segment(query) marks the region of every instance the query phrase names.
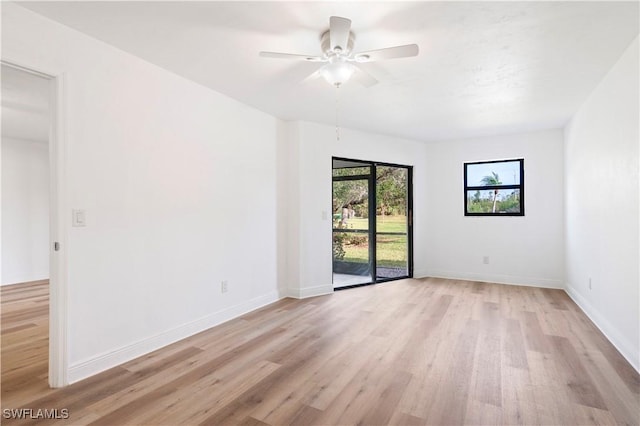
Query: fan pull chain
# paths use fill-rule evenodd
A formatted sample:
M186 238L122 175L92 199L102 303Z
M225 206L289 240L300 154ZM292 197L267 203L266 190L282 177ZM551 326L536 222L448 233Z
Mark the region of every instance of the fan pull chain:
M339 114L339 103L340 85L336 83L336 89L335 106L335 110L336 132L336 139L338 143L340 140L340 135Z

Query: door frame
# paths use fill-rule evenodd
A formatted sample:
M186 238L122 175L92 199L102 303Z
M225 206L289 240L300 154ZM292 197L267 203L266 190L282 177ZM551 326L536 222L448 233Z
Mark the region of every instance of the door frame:
M336 156L331 156L332 170L334 160L347 161L357 163L362 163L364 167L370 167L369 182L369 250L369 260L371 264L372 277L373 281L369 283L355 284L337 288L334 288L334 291L398 280L402 279L413 278L414 259L413 258L413 166L384 162L363 160ZM376 181L375 174L377 166L402 168L407 170L407 216L408 220L407 227L407 275L399 278L387 278L379 279L377 276L377 261L376 257L377 237L377 219L375 214L377 206L376 191ZM331 179L332 185L331 201L333 199L333 185L334 179L332 175ZM333 228L332 226L331 238L333 239ZM331 210L333 215L333 207Z
M67 145L65 119L65 73L53 72L2 58L1 64L15 69L45 78L49 81L50 122L49 141L49 285L49 357L48 380L50 386L54 388L62 387L68 384L68 327L67 314L68 310L67 251L66 202L66 159Z

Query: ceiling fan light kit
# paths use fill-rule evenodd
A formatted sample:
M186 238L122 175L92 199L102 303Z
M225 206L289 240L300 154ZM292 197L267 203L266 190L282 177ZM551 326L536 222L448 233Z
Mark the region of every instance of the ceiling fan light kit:
M302 60L312 62L322 62L327 64L313 74L320 75L330 84L338 88L349 80L357 70L368 87L378 82L374 77L351 62L360 63L399 58L417 56L419 52L418 46L414 44L385 48L363 52L353 53L353 49L355 37L351 29L351 21L347 18L331 16L329 29L321 35L321 49L323 54L319 56L272 52L260 52L261 57Z
M336 87L340 87L344 83L350 79L353 74L355 70L355 66L352 65L343 60L339 60L330 63L324 66L320 70L320 75L330 84Z

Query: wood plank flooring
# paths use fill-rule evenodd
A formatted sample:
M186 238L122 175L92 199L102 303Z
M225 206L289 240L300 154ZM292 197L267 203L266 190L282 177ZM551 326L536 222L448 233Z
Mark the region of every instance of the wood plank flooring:
M406 280L343 291L305 300L286 299L65 388L56 390L47 388L47 283L2 288L2 408L68 409L68 420L3 419L3 424L179 425L306 425L539 424L552 425L640 424L640 377L563 291L430 278L419 280Z
M4 403L13 398L28 398L32 393L48 391L48 353L49 289L48 280L26 283L0 287L1 307L0 325L1 329L1 376L0 380L2 408L9 407Z

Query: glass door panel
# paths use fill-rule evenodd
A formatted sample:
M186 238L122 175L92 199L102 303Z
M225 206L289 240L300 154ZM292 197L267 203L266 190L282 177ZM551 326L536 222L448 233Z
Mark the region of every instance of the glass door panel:
M409 276L409 229L410 213L408 191L409 175L406 167L376 166L376 273L378 280L392 279Z
M370 237L369 198L370 178L362 173L369 172L370 168L357 167L358 171L349 168L341 169L334 169L333 190L333 279L335 288L374 282L372 272L372 253ZM358 175L352 174L356 171Z

